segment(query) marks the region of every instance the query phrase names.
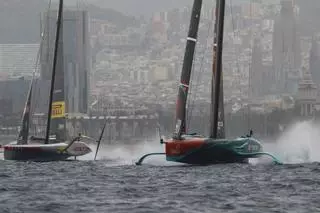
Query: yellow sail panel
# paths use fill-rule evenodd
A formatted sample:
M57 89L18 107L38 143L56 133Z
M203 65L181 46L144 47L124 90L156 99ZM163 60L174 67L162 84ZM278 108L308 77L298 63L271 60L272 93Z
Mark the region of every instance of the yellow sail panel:
M52 105L52 114L51 118L61 118L65 117L65 102L63 101L59 101L57 102L53 102Z

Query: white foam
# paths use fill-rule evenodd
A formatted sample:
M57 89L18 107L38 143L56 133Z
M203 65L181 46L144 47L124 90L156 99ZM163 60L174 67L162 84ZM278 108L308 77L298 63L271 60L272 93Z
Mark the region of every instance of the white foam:
M102 142L97 156L97 160L117 161L120 165L131 165L138 161L140 157L146 154L153 152L164 152L164 146L160 144L159 139L152 139L154 140L138 141L133 144L127 145L123 142L119 142L119 144L114 143L112 144L104 143ZM147 159L143 162L150 164L162 165L166 163L164 154L163 156L154 156ZM89 145L92 150L90 154L80 157L79 160L93 160L95 155L96 147L95 145Z
M299 122L290 126L274 143L270 143L264 144L264 150L275 154L277 157L285 163L300 163L319 162L320 160L320 125L314 122L310 121L303 122Z

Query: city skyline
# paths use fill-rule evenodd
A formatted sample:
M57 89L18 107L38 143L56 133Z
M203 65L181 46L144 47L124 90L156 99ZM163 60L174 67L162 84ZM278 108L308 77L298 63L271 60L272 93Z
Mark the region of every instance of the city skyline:
M87 90L89 94L88 100L79 98L90 106L88 112L96 114L106 114L118 107L134 112L140 108L148 111L148 106L156 104L171 110L175 103L177 82L181 69L182 58L185 45L185 37L190 16L190 6L163 11L155 12L149 20L140 20L125 27L96 15L92 16L89 13L90 31L89 35L92 57L92 65L89 73L90 85ZM250 105L256 105L249 110L253 112L270 113L275 107L280 110L288 110L294 106L286 97L297 96L299 84L303 77L299 61L296 65L291 59L301 54L303 61L308 60L310 50L308 46L312 43L305 35L284 41L282 37L276 35L285 33L291 37L291 32L299 23L294 21L292 17L299 16L299 7L280 8L276 5L256 3L252 4L248 2L226 8L225 33L225 40L223 58L226 113L238 114ZM194 63L194 74L191 87L192 91L189 103L195 109L194 113L207 112L210 100L210 93L209 84L212 62L212 14L213 8L204 7L202 11L196 55ZM75 36L67 35L64 42L67 46L73 44ZM288 50L287 57L291 60L273 60L282 57L283 48ZM299 40L306 42L300 48L286 48L295 45ZM75 110L75 112L85 115L87 111ZM70 95L69 100L77 99L77 95ZM314 107L318 104L319 97L315 97ZM65 56L65 60L69 60L72 51ZM78 53L87 55L80 49ZM78 11L69 9L65 11ZM72 90L78 88L71 86ZM49 20L54 21L54 16ZM65 25L70 21L65 20ZM66 30L73 29L69 26ZM315 53L313 58L318 57ZM70 50L75 49L74 45ZM42 64L51 64L46 62Z

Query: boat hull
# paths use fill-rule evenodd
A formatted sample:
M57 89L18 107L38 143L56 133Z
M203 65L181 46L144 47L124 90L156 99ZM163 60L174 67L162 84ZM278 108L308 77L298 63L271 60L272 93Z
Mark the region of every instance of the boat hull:
M85 143L76 141L66 150L68 143L43 144L32 144L20 145L15 142L9 144L4 146L4 160L29 161L57 161L66 160L71 157L75 156L81 156L87 154L91 152L91 150Z
M259 153L263 152L262 151L262 147L260 143L256 140L252 138L240 138L232 140L222 139L216 140L208 138L193 137L189 137L181 140L170 140L165 142L166 150L166 160L171 161L189 164L194 164L203 165L225 163L247 163L249 158L254 158L259 157Z

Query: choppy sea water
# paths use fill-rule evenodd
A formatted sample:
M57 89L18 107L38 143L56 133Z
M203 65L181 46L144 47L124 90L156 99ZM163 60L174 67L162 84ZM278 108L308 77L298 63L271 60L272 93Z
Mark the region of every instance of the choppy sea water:
M286 140L272 147L269 147L270 151L277 151L276 154L286 163L282 165L277 165L265 160L252 161L248 164L235 164L204 166L191 166L169 163L160 157L147 160L143 166L135 166L133 162L142 154L151 151L159 151L160 145L155 149L154 145L147 147L143 145L127 150L120 146L111 150L107 145L101 153L98 161L91 160L92 156L76 161L39 163L31 162L15 162L0 160L0 213L38 213L42 212L67 213L84 212L93 213L116 212L213 212L221 213L228 212L237 212L241 213L250 212L284 212L305 213L320 212L320 163L315 162L320 156L317 148L318 134L315 144L311 136L307 141L286 132ZM302 133L293 127L293 134ZM310 130L307 135L313 135ZM297 142L292 138L298 138Z
M301 213L320 212L320 163L284 165L261 164L253 165L237 164L206 166L190 166L172 165L168 166L148 165L137 166L133 165L117 165L116 162L102 160L100 161L77 161L44 163L0 162L0 213L19 212L29 213L52 212L66 213L71 212L168 212L275 212L294 212Z

